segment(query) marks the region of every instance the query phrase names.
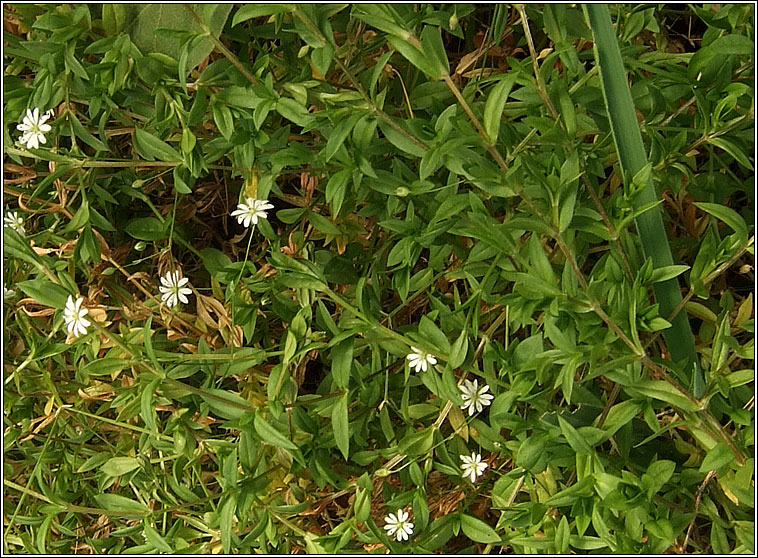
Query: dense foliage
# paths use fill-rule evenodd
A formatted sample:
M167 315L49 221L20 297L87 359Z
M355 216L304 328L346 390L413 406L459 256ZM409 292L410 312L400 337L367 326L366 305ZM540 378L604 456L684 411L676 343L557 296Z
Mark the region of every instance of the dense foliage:
M223 5L4 5L4 21L4 551L31 553L382 553L386 552L645 553L754 553L753 231L754 195L754 13L752 5L334 5Z

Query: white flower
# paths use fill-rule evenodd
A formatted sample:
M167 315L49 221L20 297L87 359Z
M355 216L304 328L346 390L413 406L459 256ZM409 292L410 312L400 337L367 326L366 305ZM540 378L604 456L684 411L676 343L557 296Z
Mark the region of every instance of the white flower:
M255 225L258 221L259 218L267 219L267 215L266 211L272 209L275 207L266 200L259 200L249 197L243 203L238 204L237 209L231 213L231 217L237 217L238 224L242 224L246 227L249 227L251 222Z
M397 515L390 513L385 519L386 524L384 528L388 533L389 536L395 536L397 541L408 540L409 536L413 533L414 524L408 521L409 517L409 513L401 509L397 511Z
M427 370L429 365L434 365L437 363L437 359L433 355L425 353L415 347L411 347L413 353L408 354L406 358L409 362L409 366L414 369L417 373L423 370L425 373Z
M7 301L14 298L16 296L16 292L12 289L10 289L4 286L4 301Z
M193 293L192 290L183 286L188 283L188 278L179 278L179 271L170 272L170 270L165 277L161 277L160 280L163 286L160 286L159 289L162 294L162 299L170 307L176 306L180 301L186 305L189 301L186 295Z
M477 478L483 474L488 465L487 463L482 461L481 454L472 452L471 456L461 455L459 456L463 463L462 468L464 477L470 477L471 483L475 482Z
M63 312L63 316L69 333L73 333L75 337L86 334L88 326L92 323L84 317L88 314L88 310L82 307L83 297L78 297L75 302L73 297L69 296L67 300L65 308Z
M46 143L46 139L44 134L51 130L51 126L45 123L51 117L50 110L40 116L39 108L33 110L27 109L26 115L23 118L22 124L17 125L17 129L23 132L19 139L29 149L34 148L38 148L40 143Z
M464 384L459 387L464 403L461 407L464 411L467 407L469 410L469 416L473 416L474 412L480 412L485 406L489 406L494 396L486 393L489 389L489 386L485 384L482 388L478 388L478 380L471 381L469 380L464 380Z
M24 222L23 218L19 216L17 212L13 211L10 211L5 214L4 221L4 227L10 227L21 235L25 234L25 230L23 226Z

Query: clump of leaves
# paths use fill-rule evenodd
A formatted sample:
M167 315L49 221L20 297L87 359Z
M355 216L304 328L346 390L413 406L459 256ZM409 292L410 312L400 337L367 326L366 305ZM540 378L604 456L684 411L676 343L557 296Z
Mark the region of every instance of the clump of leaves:
M753 273L754 14L748 5L710 6L428 5L18 5L6 5L5 132L4 246L6 551L35 553L514 552L754 552Z

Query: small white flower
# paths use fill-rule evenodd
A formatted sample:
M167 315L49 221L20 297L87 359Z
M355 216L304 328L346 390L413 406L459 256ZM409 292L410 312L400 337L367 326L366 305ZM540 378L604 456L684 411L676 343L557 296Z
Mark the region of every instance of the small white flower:
M45 123L51 116L50 110L41 115L38 107L33 110L27 109L26 114L23 118L22 124L17 125L17 129L23 132L19 139L29 149L34 148L38 148L40 143L43 144L47 142L44 134L51 130L51 126Z
M5 214L4 221L4 227L10 227L21 235L25 234L24 223L23 218L19 216L17 212L13 211L10 211Z
M73 333L75 337L86 334L88 328L92 323L84 317L88 314L88 310L82 307L83 298L79 297L74 301L73 297L69 296L67 300L63 314L64 319L69 333Z
M189 301L186 295L193 293L190 289L183 286L190 281L186 277L180 279L178 270L173 272L169 271L165 277L161 277L160 280L163 286L160 286L159 289L162 294L162 299L170 307L176 306L179 301L186 305Z
M4 286L4 301L8 301L12 299L16 296L16 292L12 289L10 289Z
M471 483L475 482L477 478L483 474L488 465L487 463L482 461L481 454L472 452L471 456L461 455L459 456L463 463L462 468L464 477L470 477Z
M425 373L427 370L429 365L434 365L437 363L437 359L433 355L425 353L415 347L411 347L413 353L408 354L406 358L409 362L409 366L414 369L417 373L423 370Z
M459 387L464 404L461 407L462 410L469 409L469 416L473 416L474 412L480 412L485 406L489 406L494 396L486 393L489 389L488 384L478 389L478 380L471 381L469 380L464 380L464 384Z
M249 228L251 221L254 225L258 223L259 218L267 219L267 210L273 209L274 206L266 200L259 200L249 197L247 197L244 203L238 204L237 209L231 213L231 217L236 217L239 224Z
M397 511L397 515L390 513L385 519L386 524L384 528L388 533L389 537L394 535L397 541L401 541L408 540L409 536L413 533L414 524L408 521L409 517L409 513L401 509Z

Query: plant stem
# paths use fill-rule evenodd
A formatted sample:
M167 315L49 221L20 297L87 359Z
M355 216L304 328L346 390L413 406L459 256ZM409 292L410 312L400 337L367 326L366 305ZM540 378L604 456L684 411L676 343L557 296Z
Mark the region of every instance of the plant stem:
M233 53L215 36L207 25L199 18L190 5L184 3L184 6L193 18L203 30L204 33L213 41L215 48L229 60L235 68L239 70L245 78L253 84L259 84L260 82L257 77L256 77L248 71L234 53Z

